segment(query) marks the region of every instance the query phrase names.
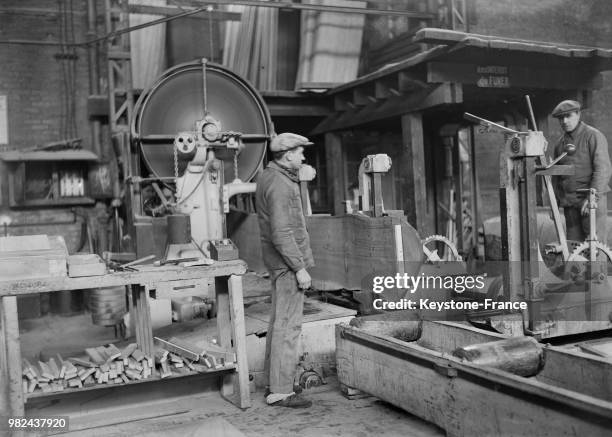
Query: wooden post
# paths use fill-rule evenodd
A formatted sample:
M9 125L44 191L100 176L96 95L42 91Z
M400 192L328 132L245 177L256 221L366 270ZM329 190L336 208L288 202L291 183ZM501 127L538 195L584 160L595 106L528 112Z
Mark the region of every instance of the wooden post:
M21 352L20 348L19 335L17 304L16 296L6 296L1 298L0 303L0 323L2 343L2 347L0 351L0 363L2 367L0 370L0 391L2 391L0 398L0 417L4 420L5 416L24 416L24 402L22 384ZM0 426L4 427L7 422L3 422Z
M246 353L246 342L245 323L243 301L242 276L233 275L228 278L229 290L229 295L231 318L232 337L234 342L234 351L236 355L237 374L237 378L234 378L235 392L238 395L237 404L240 408L246 408L251 407L249 387L249 375L247 358Z
M458 135L456 132L452 139L452 165L453 181L455 197L455 210L453 211L454 215L456 238L455 244L458 250L462 255L465 248L464 239L464 234L463 199L463 194L464 190L463 183L463 175L459 149L460 147Z
M344 215L344 207L342 203L346 194L344 171L344 163L342 149L342 143L340 135L336 133L325 133L325 140L326 160L328 191L328 197L331 208L332 215Z
M426 178L424 152L424 141L422 121L422 115L419 113L411 113L402 115L401 120L404 149L402 167L405 174L404 188L403 191L406 196L404 207L409 223L422 235L428 235L433 233L431 225L427 219L426 184Z
M154 350L152 332L148 287L140 285L132 285L131 292L132 307L129 309L132 311L131 316L134 320L135 334L137 343L140 350L147 355L153 356Z
M373 208L374 206L374 217L382 217L383 211L383 199L382 186L381 173L372 173L372 183L374 203Z
M227 277L215 277L215 289L217 309L217 336L220 346L227 348L232 348L230 309L230 301ZM233 375L231 374L222 377L221 395L228 398L234 394Z

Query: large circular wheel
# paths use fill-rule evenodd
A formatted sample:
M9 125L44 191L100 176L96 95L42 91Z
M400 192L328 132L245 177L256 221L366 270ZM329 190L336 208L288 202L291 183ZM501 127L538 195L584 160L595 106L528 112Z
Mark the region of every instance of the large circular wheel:
M590 253L590 242L585 241L575 248L568 258L565 268L566 274L575 281L584 279L589 261ZM593 242L596 252L597 262L606 260L606 262L612 262L612 250L606 245L597 241ZM599 280L603 280L607 274L607 267L604 272L597 273L594 277Z
M453 259L453 261L457 261L461 262L463 260L459 254L457 249L453 243L446 237L441 235L431 235L422 241L423 250L429 262L435 262L443 260L438 254L436 249L431 250L426 246L433 242L440 242L447 246L449 249Z
M154 177L175 177L174 160L174 139L179 132L193 132L196 128L196 122L205 118L204 99L204 81L206 85L206 112L220 122L222 131L230 131L250 135L268 136L272 134L273 126L267 109L260 95L248 82L224 67L215 64L207 63L204 71L202 62L192 62L169 69L148 89L144 91L137 102L131 128L133 137L141 151L144 162ZM238 177L245 182L253 179L266 154L267 141L260 138L245 143L245 148L241 151L238 163ZM234 180L233 159L233 150L216 149L216 156L224 161L226 180ZM187 164L194 156L178 154L178 174L182 175Z

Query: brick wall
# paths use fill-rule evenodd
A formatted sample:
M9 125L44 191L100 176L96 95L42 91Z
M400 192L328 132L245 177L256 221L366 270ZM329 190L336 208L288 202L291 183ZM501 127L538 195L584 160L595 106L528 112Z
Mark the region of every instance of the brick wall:
M60 46L40 45L6 44L7 40L60 41L60 18L58 2L46 0L2 0L0 7L0 56L2 62L0 69L0 95L7 95L9 145L0 145L0 149L24 149L63 139L61 132L62 110L65 93L61 62L54 57L60 52ZM8 229L9 235L43 234L64 236L70 253L78 250L81 237L81 226L80 219L72 223L73 214L66 208L42 208L23 210L8 210L7 179L4 171L1 180L3 202L0 206L0 213L10 215L15 225ZM90 132L86 108L89 85L87 51L80 47L77 51L75 93L77 136L83 139L83 147L90 148ZM75 41L87 40L87 0L82 0L65 1L66 6L72 5ZM98 13L102 13L102 1L98 1Z
M64 99L61 62L53 56L61 51L59 46L10 44L1 43L0 48L0 57L2 64L0 71L0 94L8 96L9 148L23 148L61 139L60 134L62 103ZM40 0L2 0L0 12L0 40L60 41L60 16L57 2ZM81 48L76 51L79 57L76 63L76 89L75 98L78 136L83 138L85 147L89 147L90 137L86 114L86 101L88 93L88 76L87 53L85 49ZM85 0L73 0L74 40L81 41L86 39L87 18L85 13L87 4Z

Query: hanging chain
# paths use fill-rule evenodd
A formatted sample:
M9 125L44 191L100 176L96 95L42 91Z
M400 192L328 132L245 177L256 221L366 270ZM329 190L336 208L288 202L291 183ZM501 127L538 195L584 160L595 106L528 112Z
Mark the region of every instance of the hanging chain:
M176 181L178 178L178 148L176 144L173 145L174 169L174 175Z
M202 58L202 77L203 83L202 81L203 87L203 105L204 116L205 118L208 113L207 108L207 79L206 74L207 64L207 60L206 58Z
M234 179L238 179L238 149L235 149L234 152L233 163Z
M209 42L210 58L214 63L214 47L213 30L213 26L212 15L213 7L214 6L211 5L207 6L208 17L209 37Z

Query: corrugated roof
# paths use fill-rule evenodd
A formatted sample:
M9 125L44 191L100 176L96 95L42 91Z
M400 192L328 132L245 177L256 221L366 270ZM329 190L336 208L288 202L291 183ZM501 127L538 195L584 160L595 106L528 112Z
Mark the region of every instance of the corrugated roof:
M327 92L332 95L339 93L369 82L432 60L456 60L460 58L467 58L477 52L488 51L513 53L521 56L534 55L524 60L532 60L539 55L546 55L557 58L559 62L568 62L575 63L588 60L593 62L598 70L612 69L612 49L536 41L525 40L468 33L436 28L425 28L416 32L412 42L416 44L435 44L436 46L408 58L386 66L376 71L334 88Z
M467 46L496 49L533 52L566 57L586 58L591 57L612 58L612 49L575 45L518 39L461 32L445 29L429 28L425 28L416 32L413 42L420 43L447 45L452 45L457 47Z

